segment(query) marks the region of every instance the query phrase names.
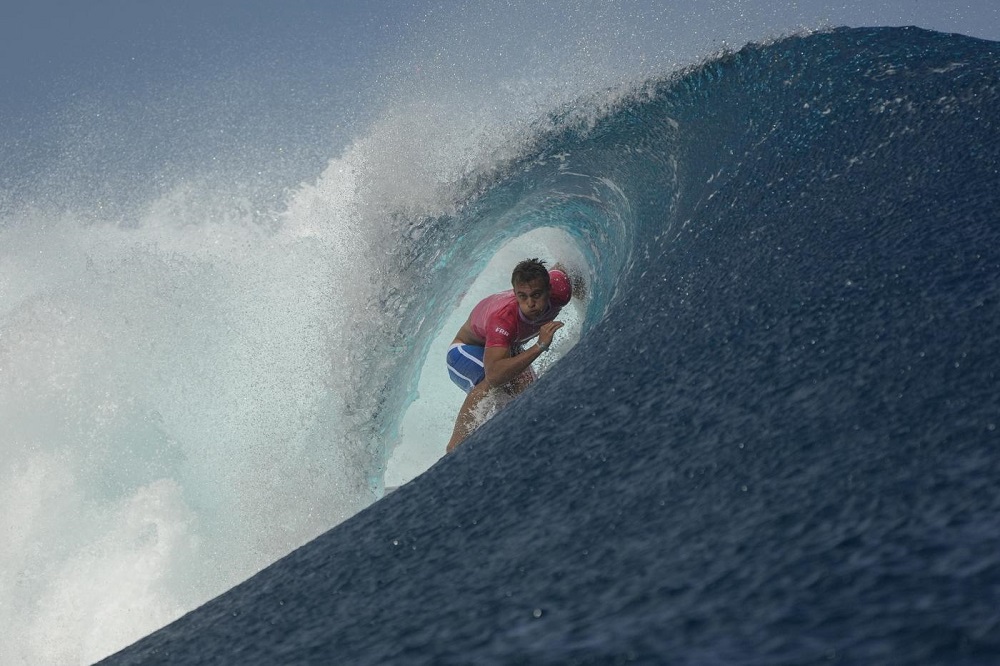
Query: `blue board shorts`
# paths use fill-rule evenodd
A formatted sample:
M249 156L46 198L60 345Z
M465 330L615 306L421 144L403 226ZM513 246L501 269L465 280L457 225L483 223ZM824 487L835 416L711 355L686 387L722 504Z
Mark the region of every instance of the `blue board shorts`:
M453 382L464 391L468 393L485 378L483 359L485 348L477 346L455 343L449 347L447 354L447 363L449 375Z

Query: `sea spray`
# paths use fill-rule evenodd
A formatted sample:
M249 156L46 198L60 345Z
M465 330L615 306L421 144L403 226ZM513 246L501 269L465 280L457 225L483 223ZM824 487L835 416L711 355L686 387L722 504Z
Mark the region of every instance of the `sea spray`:
M5 531L19 535L5 544L0 591L11 632L38 640L5 644L4 662L88 660L143 633L225 589L370 502L367 470L349 462L358 456L334 445L340 422L331 376L331 331L339 324L328 304L331 286L327 259L312 241L267 228L232 211L228 219L210 215L225 207L225 194L185 190L155 203L129 225L76 219L70 213L48 223L23 222L2 230L3 284L24 286L5 293L0 331L0 418L4 459ZM143 575L115 575L119 569L133 570L142 561ZM103 576L108 580L99 594L86 592Z

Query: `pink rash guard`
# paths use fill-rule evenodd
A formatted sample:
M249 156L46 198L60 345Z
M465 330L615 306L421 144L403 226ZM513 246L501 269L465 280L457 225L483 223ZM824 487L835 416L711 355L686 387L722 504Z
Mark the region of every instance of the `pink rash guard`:
M530 321L521 313L515 293L511 290L492 295L482 300L473 310L470 316L470 326L474 334L485 342L484 347L502 347L511 349L536 335L542 325L555 319L562 308L571 300L571 287L568 277L562 271L554 269L549 271L550 285L550 300L549 307L536 321Z

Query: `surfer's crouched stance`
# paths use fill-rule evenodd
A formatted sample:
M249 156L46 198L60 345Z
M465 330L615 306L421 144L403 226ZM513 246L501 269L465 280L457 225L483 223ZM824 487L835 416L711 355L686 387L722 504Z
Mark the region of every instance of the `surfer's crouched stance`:
M513 289L487 297L477 305L459 331L446 355L450 378L468 394L458 414L452 436L446 449L450 453L469 433L475 425L473 410L492 388L501 388L512 395L518 395L535 377L530 365L551 345L554 334L563 324L555 319L573 295L569 276L558 264L549 272L543 260L529 259L519 263L513 271L511 281ZM538 335L535 345L524 348L523 343Z

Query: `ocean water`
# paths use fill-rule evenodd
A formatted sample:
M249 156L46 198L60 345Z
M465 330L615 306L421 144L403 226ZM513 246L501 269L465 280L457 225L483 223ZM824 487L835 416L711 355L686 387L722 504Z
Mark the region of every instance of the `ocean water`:
M0 26L0 56L16 65L0 70L0 386L0 634L0 664L91 663L193 609L377 500L385 487L408 482L440 459L461 395L439 375L435 349L467 297L506 286L512 252L586 260L586 248L558 225L542 229L530 207L506 212L511 228L489 223L461 249L441 239L464 223L459 214L534 145L568 107L585 124L651 76L718 49L727 37L768 34L766 18L735 30L680 31L691 19L673 8L599 2L551 3L357 3L280 5L256 0L149 5L113 1L86 8L55 3L22 4ZM575 312L553 359L572 346L588 313Z
M379 493L392 451L370 449L398 437L434 339L475 275L502 282L501 268L486 268L497 246L534 232L527 245L558 254L572 249L591 281L573 344L527 393L489 420L451 456L231 590L112 657L106 663L812 663L985 664L1000 661L1000 432L1000 139L1000 48L997 43L912 28L832 30L754 44L673 73L577 101L540 119L458 187L451 210L421 208L421 189L408 192L384 234L408 240L385 260L386 243L368 236L328 239L319 224L330 189L371 186L358 172L332 167L311 191L300 191L282 228L296 229L295 242L248 226L308 270L277 274L193 260L194 247L141 269L179 271L201 286L238 278L254 286L245 300L211 309L212 291L161 295L169 312L177 300L198 299L198 321L178 320L176 334L190 346L232 341L221 357L271 392L273 419L296 418L301 436L276 440L267 420L219 424L207 415L190 427L216 432L220 443L191 469L168 402L116 398L119 385L102 386L78 411L87 426L115 432L122 411L146 412L145 427L162 438L163 462L193 473L236 456L230 484L198 502L239 501L249 514L274 498L255 492L276 476L299 478L303 487L284 499L310 507L316 492ZM158 470L125 464L129 474L147 480L142 495L109 486L105 500L137 520L109 526L108 536L141 545L107 573L139 570L169 550L195 560L213 551L181 528L195 502ZM56 298L8 318L23 324L69 320L93 342L132 346L128 372L202 372L205 392L236 391L199 366L199 354L180 354L167 368L138 328L111 336ZM333 287L346 310L375 297L353 343L298 312L294 294ZM276 361L256 370L255 359L286 347L316 349L336 379L306 364L288 372ZM238 307L268 323L257 336L199 337L206 326L225 327ZM357 446L323 448L316 433L327 417L351 423L336 436ZM308 401L289 384L337 382L336 399ZM32 458L19 478L31 480L59 471L58 459ZM84 357L50 386L85 380L100 360ZM267 287L287 298L287 312L261 306L252 294ZM249 445L283 447L261 467L241 452ZM129 263L76 266L106 280ZM128 313L131 293L123 284L107 307ZM347 240L356 250L340 264L322 260ZM208 228L196 250L210 253L214 240ZM291 511L303 533L319 525ZM150 504L165 516L150 529Z
M201 5L107 3L83 9L26 4L0 26L4 95L0 97L0 630L0 664L91 663L174 621L277 561L275 566L118 658L282 662L654 661L989 663L996 650L996 365L996 44L915 30L808 33L826 23L917 23L988 36L1000 9L989 1L914 8L910 2L761 8L746 0L684 3L527 2L393 5L343 3L333 15L309 4L223 1ZM535 389L495 417L456 455L440 461L461 397L441 371L443 349L476 297L506 287L511 263L534 254L570 262L590 280L588 301L573 309Z

